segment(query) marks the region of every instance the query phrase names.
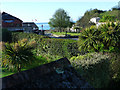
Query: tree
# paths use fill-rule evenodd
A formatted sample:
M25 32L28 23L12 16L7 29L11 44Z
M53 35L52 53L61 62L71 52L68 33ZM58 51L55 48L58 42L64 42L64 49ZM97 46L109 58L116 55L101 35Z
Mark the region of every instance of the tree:
M70 23L70 16L68 16L67 12L63 9L58 9L53 16L54 17L50 19L49 23L50 27L57 28L58 28L58 31L61 32L64 30L62 29L69 27Z

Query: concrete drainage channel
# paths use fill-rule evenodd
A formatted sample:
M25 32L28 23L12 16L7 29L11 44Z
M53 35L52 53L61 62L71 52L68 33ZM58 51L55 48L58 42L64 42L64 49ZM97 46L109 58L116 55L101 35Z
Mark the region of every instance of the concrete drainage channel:
M0 82L2 79L2 89L12 88L16 89L21 88L21 89L30 88L92 88L80 75L79 76L73 67L72 67L68 59L66 58L62 58L56 61L54 61L50 63L42 65L32 69L20 72L6 77L0 78Z

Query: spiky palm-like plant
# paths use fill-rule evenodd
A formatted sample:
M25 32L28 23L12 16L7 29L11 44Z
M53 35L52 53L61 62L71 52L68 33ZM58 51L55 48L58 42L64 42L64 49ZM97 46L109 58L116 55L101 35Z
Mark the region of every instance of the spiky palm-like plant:
M119 51L120 45L120 24L118 23L114 24L116 23L111 22L110 24L110 22L99 26L98 28L94 27L88 28L81 32L79 39L79 48L82 52L84 49L85 53L86 51L91 52L93 51L98 52L102 51L109 52L119 52L120 50Z
M104 49L107 50L111 48L113 48L115 51L115 48L119 48L120 42L120 24L118 23L114 24L116 23L110 22L112 23L108 22L108 23L102 25L97 29L102 32L100 33L99 38L103 39L102 40L103 45L104 43Z
M96 27L90 27L92 28L88 28L81 32L80 36L79 37L79 48L82 52L82 50L87 51L96 51L97 52L98 51L98 47L97 46L99 42L98 40L99 38L98 39L99 30L98 32Z
M3 51L3 55L2 62L3 66L7 67L9 69L15 69L16 68L18 72L20 72L22 67L25 65L30 64L33 60L33 54L31 50L34 49L36 42L34 41L30 41L30 42L26 39L22 39L24 40L19 41L16 43L5 43Z

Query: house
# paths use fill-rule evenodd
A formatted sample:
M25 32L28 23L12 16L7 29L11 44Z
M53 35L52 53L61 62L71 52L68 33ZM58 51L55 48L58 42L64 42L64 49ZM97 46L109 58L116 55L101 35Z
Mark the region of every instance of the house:
M91 18L90 21L90 22L95 23L95 24L99 22L100 18L101 17L93 17L95 18Z
M98 27L101 25L109 23L113 23L111 22L99 22L95 25ZM116 24L116 22L112 22L115 24Z
M20 19L5 12L3 12L2 15L2 27L8 29L10 31L19 31L23 32L24 28L23 30L22 23L23 21Z
M22 25L24 29L24 32L28 32L26 33L33 32L38 32L39 29L37 25L33 22L23 22Z
M79 33L81 29L81 27L77 25L74 24L72 27L71 29L70 27L70 31L73 32L78 32Z
M24 22L18 18L9 14L5 12L3 12L2 15L2 27L8 29L10 31L24 32L30 33L31 32L35 32L35 33L39 31L37 30L39 30L37 25L33 22Z

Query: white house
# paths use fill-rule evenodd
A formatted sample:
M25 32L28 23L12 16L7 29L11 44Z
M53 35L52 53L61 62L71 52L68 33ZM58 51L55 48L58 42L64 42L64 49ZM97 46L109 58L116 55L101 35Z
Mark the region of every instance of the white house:
M91 18L90 21L90 22L95 23L95 24L99 22L100 18L101 17L93 17L95 18Z

